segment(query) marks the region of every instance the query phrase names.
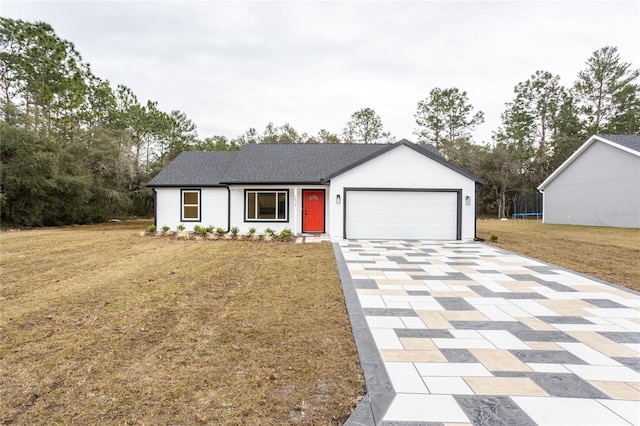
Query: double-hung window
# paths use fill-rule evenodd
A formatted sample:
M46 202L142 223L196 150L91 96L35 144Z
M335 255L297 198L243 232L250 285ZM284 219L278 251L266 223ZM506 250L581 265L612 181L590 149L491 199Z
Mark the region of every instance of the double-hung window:
M288 191L260 190L245 190L245 221L288 221Z
M181 221L200 221L200 212L201 194L200 190L181 190Z

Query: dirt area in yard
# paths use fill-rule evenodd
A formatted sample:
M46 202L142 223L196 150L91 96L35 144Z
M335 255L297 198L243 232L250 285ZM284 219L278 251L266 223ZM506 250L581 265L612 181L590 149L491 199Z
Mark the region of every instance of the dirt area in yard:
M499 237L496 246L590 275L605 281L624 286L640 292L640 229L595 227L546 224L535 220L511 220L507 221L491 220L478 220L477 224L478 236L484 238L488 244L491 232Z
M185 241L139 235L151 222L136 221L101 225L2 232L0 236L0 424L191 424L258 425L291 424L335 425L344 422L365 390L331 245L224 241Z

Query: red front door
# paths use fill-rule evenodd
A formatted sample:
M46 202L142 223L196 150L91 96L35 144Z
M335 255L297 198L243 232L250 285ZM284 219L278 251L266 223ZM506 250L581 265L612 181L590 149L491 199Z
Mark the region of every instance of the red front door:
M303 232L324 232L324 213L325 209L324 202L324 191L320 190L303 190Z

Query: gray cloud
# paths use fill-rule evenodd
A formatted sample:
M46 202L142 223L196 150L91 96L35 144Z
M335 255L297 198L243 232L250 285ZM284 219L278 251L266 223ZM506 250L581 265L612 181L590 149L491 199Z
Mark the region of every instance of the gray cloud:
M269 120L277 124L289 122L300 131L315 133L322 127L338 133L354 111L365 106L376 109L384 124L395 136L413 138L415 106L435 87L457 87L465 91L476 108L484 111L487 121L475 134L476 141L487 141L498 126L504 104L513 98L513 87L540 68L561 75L563 83L570 86L592 52L606 45L617 46L624 60L640 65L640 5L634 1L531 1L328 2L230 2L196 1L66 2L21 2L4 0L1 14L9 17L50 22L60 36L73 42L97 75L116 84L128 85L141 100L156 99L163 110L180 109L197 123L201 137L222 134L233 137L254 126L260 131Z

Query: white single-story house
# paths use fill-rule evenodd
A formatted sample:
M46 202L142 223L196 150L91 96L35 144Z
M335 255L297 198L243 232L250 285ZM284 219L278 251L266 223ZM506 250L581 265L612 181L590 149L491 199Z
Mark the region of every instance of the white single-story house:
M476 208L476 186L485 183L482 179L448 161L431 145L418 145L404 139L394 144L249 144L235 152L183 152L147 184L155 191L155 223L157 227L168 226L173 230L181 223L190 231L196 225L229 228L236 226L244 234L253 226L261 233L268 227L277 232L289 227L296 236L305 233L327 233L333 238L368 239L472 240L475 236Z
M544 223L615 227L640 228L640 135L593 135L537 188L543 193L543 219Z

